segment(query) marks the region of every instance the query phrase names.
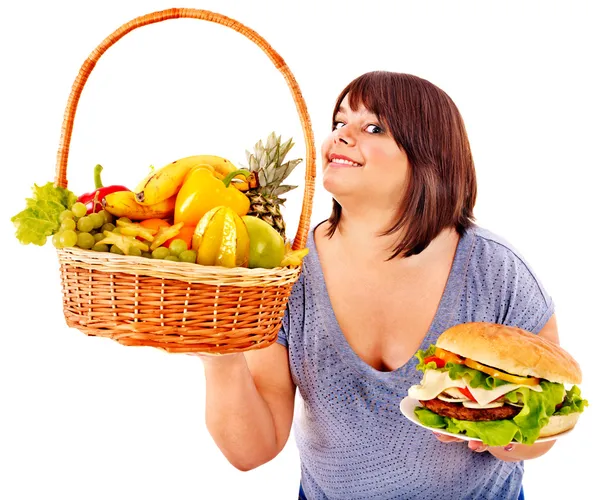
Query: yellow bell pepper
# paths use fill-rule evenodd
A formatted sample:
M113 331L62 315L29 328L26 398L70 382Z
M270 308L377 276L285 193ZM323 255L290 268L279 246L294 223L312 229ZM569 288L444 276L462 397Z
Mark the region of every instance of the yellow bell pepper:
M188 174L177 195L174 214L174 220L175 224L182 222L184 225L195 226L208 211L218 206L227 206L240 216L246 215L250 206L250 202L247 196L230 184L232 179L240 174L248 177L251 173L246 170L238 170L230 173L223 179L218 179L210 169L200 166Z

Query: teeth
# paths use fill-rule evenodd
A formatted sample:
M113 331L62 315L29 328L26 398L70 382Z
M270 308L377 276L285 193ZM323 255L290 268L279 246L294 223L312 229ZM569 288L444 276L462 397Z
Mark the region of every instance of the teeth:
M335 158L330 161L333 163L337 163L344 164L357 167L360 167L360 164L347 160L336 158Z

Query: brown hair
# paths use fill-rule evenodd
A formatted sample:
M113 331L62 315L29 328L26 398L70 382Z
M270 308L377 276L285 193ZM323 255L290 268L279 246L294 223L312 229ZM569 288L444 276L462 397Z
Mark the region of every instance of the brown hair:
M406 194L399 207L399 217L395 224L381 235L388 235L403 229L404 235L394 248L390 259L400 256L407 257L421 253L444 228L454 227L461 236L474 222L473 208L476 200L476 176L468 138L462 118L455 104L446 93L428 81L409 74L377 71L364 74L350 83L338 97L333 114L334 121L342 100L347 96L352 110L356 111L361 103L385 124L399 147L406 153L409 163L409 179ZM332 212L328 220L330 227L327 234L331 237L340 223L342 207L334 198Z

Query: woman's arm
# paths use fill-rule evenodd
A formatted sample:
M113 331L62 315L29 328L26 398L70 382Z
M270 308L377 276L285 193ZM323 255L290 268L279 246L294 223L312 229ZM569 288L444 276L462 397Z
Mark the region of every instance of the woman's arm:
M276 456L283 448L289 436L293 415L295 389L290 372L287 349L278 343L269 347L244 353L219 356L201 356L204 363L206 382L206 425L215 442L230 463L240 470L250 470L267 462Z

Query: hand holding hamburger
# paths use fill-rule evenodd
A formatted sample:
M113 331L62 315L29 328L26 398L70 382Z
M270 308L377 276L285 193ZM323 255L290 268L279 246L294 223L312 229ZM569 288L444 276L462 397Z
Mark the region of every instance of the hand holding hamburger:
M424 373L421 383L410 388L407 396L419 401L424 406L415 408L415 414L422 424L428 427L478 439L488 446L505 446L512 442L532 444L540 438L554 436L571 429L588 403L582 399L577 384L581 383L582 377L579 365L569 354L556 344L518 328L488 323L469 323L456 325L440 335L435 346L417 353L419 363L416 368Z

